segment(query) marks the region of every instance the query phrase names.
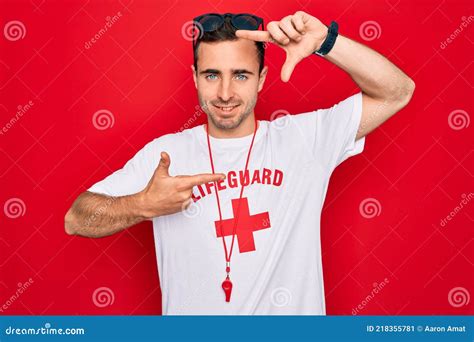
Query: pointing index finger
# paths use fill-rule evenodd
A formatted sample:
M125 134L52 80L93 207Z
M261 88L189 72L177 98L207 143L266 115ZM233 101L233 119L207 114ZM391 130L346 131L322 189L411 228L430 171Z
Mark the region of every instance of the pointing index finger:
M183 180L183 184L182 182L183 187L191 188L197 185L201 185L202 184L211 182L218 181L225 179L225 175L223 174L212 174L208 173L210 174L198 174L190 176L186 176Z
M237 37L251 40L259 42L270 42L272 41L272 37L268 31L252 30L237 30L235 34L236 34Z

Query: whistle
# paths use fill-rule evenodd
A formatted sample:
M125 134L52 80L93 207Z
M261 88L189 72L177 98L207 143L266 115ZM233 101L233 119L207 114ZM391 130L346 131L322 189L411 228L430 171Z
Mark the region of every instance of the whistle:
M232 283L229 278L228 276L223 282L222 285L222 287L225 293L226 301L226 302L230 302L230 300L232 289L233 284Z

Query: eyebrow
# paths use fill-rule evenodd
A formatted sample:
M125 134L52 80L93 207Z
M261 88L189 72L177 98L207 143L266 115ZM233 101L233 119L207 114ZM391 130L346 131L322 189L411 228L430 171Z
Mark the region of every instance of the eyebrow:
M215 69L206 69L201 71L200 70L199 74L217 74L219 75L223 73L219 70ZM254 75L254 73L246 69L232 69L232 74L245 74Z

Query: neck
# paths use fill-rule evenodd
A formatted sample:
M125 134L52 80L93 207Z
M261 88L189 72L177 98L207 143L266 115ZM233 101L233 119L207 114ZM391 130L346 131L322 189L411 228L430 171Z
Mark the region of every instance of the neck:
M213 125L212 121L208 120L208 122L206 125L210 136L214 138L226 139L233 138L238 138L250 135L254 133L255 127L255 117L253 113L247 117L238 127L231 129L220 129ZM257 129L259 124L257 122Z

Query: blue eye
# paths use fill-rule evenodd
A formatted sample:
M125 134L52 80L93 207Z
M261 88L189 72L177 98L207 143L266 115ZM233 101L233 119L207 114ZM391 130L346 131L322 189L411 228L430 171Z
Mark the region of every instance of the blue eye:
M235 76L237 77L236 78L239 80L245 80L249 78L245 75L243 74L239 74Z
M206 75L206 79L211 80L213 80L217 79L217 75L215 74L208 74L210 75Z

